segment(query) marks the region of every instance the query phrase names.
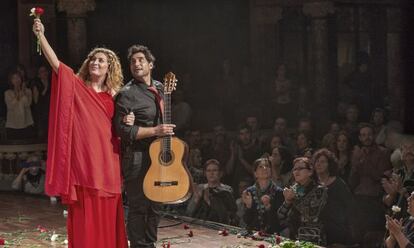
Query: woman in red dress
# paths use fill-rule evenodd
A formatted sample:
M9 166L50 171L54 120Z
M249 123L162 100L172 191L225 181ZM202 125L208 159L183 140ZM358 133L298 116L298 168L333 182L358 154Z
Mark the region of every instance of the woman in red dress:
M35 19L33 26L33 32L39 37L42 50L53 70L49 121L48 154L45 188L48 195L55 196L61 196L63 202L68 208L67 227L69 247L82 248L119 248L128 247L125 229L121 193L121 177L119 157L119 142L112 129L112 119L114 112L114 106L113 97L121 87L123 79L122 72L118 57L113 51L102 48L96 48L89 53L78 73L74 74L73 70L58 60L56 55L44 35L44 27L39 19Z

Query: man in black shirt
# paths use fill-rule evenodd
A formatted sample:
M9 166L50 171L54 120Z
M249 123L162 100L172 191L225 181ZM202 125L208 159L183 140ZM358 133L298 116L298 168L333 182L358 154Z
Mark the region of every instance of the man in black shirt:
M114 124L117 132L121 138L122 156L121 161L125 186L129 204L128 223L128 237L131 243L131 248L154 247L154 243L157 239L157 228L159 221L159 206L155 203L146 198L143 192L143 181L150 164L149 150L149 146L153 140L157 137L168 135L173 135L174 124L162 124L162 119L160 105L163 98L163 86L160 82L156 81L151 78L151 72L154 66L155 58L147 47L139 45L132 45L128 51L128 59L130 63L130 68L133 79L124 86L119 93L116 100ZM128 114L134 116L134 125L130 126L126 124L123 119Z

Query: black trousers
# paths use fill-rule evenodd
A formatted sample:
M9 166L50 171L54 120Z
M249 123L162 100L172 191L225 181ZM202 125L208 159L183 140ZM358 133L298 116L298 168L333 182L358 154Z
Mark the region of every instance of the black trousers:
M126 186L126 191L129 204L128 223L127 222L128 238L130 241L130 248L144 248L155 247L154 243L157 241L157 228L159 223L160 217L159 213L160 205L149 200L143 193L143 182L146 170L143 170L138 177L129 180L125 182Z

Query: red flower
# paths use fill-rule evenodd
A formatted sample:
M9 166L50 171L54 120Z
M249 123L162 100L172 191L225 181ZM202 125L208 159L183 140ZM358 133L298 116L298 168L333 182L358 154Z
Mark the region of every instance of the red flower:
M263 231L259 231L259 235L263 237L268 235Z
M39 17L44 13L44 9L40 7L36 7L35 10L35 14Z
M41 232L42 233L47 232L47 229L43 227L40 225L38 225L37 228L37 230Z
M224 229L218 233L223 236L228 236L228 234L229 234L227 229Z
M186 230L190 228L189 225L185 224L184 223L183 228Z
M260 248L265 248L265 245L263 244L261 244L256 247Z
M1 238L0 239L0 245L5 245L5 239Z
M277 236L276 234L275 239L276 244L280 244L282 242L282 238L278 235Z
M163 242L162 247L163 248L170 248L171 246L170 242L167 243Z
M194 231L190 230L187 235L190 237L193 237L193 232Z

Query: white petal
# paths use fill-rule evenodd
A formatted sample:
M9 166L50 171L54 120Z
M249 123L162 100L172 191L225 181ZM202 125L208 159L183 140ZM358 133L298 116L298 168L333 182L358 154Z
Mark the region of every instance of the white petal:
M51 241L53 242L56 241L59 235L57 234L53 234L51 237Z

